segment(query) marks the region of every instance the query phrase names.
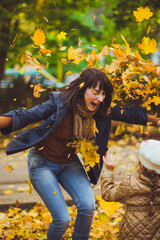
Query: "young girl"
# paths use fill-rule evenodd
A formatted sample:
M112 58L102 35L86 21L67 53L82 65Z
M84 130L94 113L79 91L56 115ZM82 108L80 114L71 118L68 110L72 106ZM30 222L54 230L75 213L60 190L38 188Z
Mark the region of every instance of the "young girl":
M107 77L101 70L94 68L88 68L83 71L79 77L58 92L52 92L48 101L42 104L27 110L20 109L7 113L0 117L0 126L2 134L7 134L13 131L23 128L29 124L44 120L40 126L22 131L8 145L6 150L7 154L11 154L31 148L28 157L28 164L29 176L34 187L44 202L53 217L53 220L48 229L47 236L47 240L60 240L68 227L70 221L70 217L66 203L60 188L59 184L67 191L73 200L77 208L77 214L73 236L73 240L86 240L89 238L95 207L94 195L92 190L91 183L96 184L99 178L103 163L102 156L106 154L111 126L111 120L123 121L128 123L132 123L146 125L147 121L151 121L156 127L160 123L159 119L147 115L146 109L141 107L133 106L122 109L117 106L111 109L108 115L108 111L111 102L113 89L111 83ZM83 139L94 142L98 147L98 153L100 156L100 164L97 164L88 171L88 178L75 152L75 149L67 145L74 140L78 141ZM92 126L94 122L99 132L95 135Z
M113 170L116 163L115 163L113 154L107 154L107 157L103 157L106 168L106 173L101 174L101 190L102 198L107 201L116 201L127 204L127 207L124 216L120 225L119 236L120 240L160 240L160 141L156 140L148 140L142 142L140 147L139 160L140 160L139 165L140 167L139 172L139 176L137 177L129 175L125 176L122 182L116 185L114 182L114 177Z

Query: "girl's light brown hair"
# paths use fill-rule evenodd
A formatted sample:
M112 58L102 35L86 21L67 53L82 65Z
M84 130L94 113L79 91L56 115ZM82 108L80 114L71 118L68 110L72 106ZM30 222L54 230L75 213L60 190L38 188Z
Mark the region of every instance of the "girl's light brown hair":
M157 174L156 171L152 170L149 170L143 166L144 167L140 167L139 172L140 175L142 173L143 175L151 180L151 186L150 184L151 190L151 191L149 195L149 210L148 214L149 216L153 216L155 211L154 210L154 200L157 194L157 190L160 186L159 187L158 182L160 178L160 174Z

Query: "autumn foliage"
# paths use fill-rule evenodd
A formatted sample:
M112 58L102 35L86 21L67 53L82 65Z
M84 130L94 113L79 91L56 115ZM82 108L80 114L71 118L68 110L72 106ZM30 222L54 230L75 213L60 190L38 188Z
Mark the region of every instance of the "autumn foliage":
M18 207L11 208L5 213L0 213L0 239L34 240L37 239L46 239L47 237L46 233L50 223L52 219L50 214L46 207L41 203L36 205L30 210L23 210ZM119 224L122 218L124 210L122 204L112 202L108 203L102 200L100 196L96 197L97 202L97 206L94 220L91 231L90 239L95 240L93 239L110 240L118 240ZM72 207L69 207L69 210L71 217L70 227L65 234L63 239L66 240L72 239L72 235L74 230L74 224L77 212L74 204Z
M123 106L130 104L136 104L141 105L145 107L149 110L151 109L151 104L155 104L156 106L160 104L160 67L154 64L150 58L148 58L148 55L153 53L158 50L157 43L155 39L150 39L149 35L151 31L151 26L148 26L148 29L146 29L146 36L143 37L141 43L137 43L137 50L133 51L129 44L123 35L120 35L124 43L123 46L119 44L114 37L111 46L103 46L99 52L94 46L90 54L85 52L85 47L82 47L82 42L79 37L78 44L78 48L73 48L71 45L68 49L67 58L62 58L61 60L63 64L71 63L78 65L81 61L85 61L87 67L95 67L99 68L106 73L110 79L114 87L113 103L117 103ZM34 44L37 48L39 52L47 56L50 56L51 52L45 48L46 38L45 32L41 29L37 29L34 34L31 38ZM40 64L36 60L30 53L27 52L23 54L21 59L21 63L27 62L37 69L40 73L45 75L48 79L56 79L50 75L47 76L47 72L41 68ZM133 12L137 22L141 22L147 20L151 18L153 14L148 7L141 7L134 11ZM67 33L61 31L57 36L59 47L61 50L65 50L67 47L63 45L63 41L66 37ZM99 60L103 58L106 55L110 55L112 51L113 58L111 64L107 64L104 66L102 66ZM67 74L72 74L72 72L68 70Z

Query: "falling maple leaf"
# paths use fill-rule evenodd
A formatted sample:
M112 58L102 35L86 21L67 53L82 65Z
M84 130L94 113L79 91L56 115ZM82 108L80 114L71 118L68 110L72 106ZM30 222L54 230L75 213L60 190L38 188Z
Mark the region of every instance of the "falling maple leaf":
M151 29L150 25L147 30L147 36L151 30Z
M10 173L12 173L10 172L14 170L14 168L8 165L5 165L4 167L7 172Z
M34 34L35 35L31 36L31 38L33 41L35 45L39 46L43 45L46 41L46 36L45 32L41 29L37 29Z
M41 44L40 49L39 51L43 53L47 56L51 56L51 52L53 51L47 49L42 45Z
M144 7L146 8L141 7L136 9L138 10L137 11L133 11L134 16L136 17L136 21L141 22L145 19L147 20L150 19L151 16L152 18L153 12L150 11L149 7Z
M25 69L23 69L20 73L22 76L25 71Z
M70 75L74 74L70 71L66 72L66 75Z
M143 37L142 42L142 44L137 44L140 49L143 53L147 55L147 54L152 53L153 53L158 50L157 43L155 39L151 39L148 37Z
M40 97L42 92L46 91L47 90L43 88L42 85L43 84L36 84L34 87L33 95L35 98L39 98Z
M79 64L79 62L85 59L85 53L83 49L81 48L73 49L75 48L71 47L68 49L68 60L69 60L76 64Z
M57 35L58 40L61 41L62 39L66 39L66 37L67 33L62 31Z
M80 89L83 88L83 87L85 83L83 81L79 86Z

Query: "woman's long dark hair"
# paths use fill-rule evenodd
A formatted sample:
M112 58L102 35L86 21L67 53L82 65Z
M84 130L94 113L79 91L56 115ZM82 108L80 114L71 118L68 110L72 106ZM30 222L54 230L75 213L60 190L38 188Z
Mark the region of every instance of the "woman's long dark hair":
M156 192L159 187L158 182L158 181L160 178L160 174L157 174L156 171L152 170L149 170L143 166L144 167L140 169L139 173L142 173L143 175L151 180L151 191L149 195L149 210L148 214L149 216L153 216L155 211L154 210L154 199L156 196Z
M60 89L61 93L61 95L66 101L67 107L73 110L74 111L76 111L76 107L80 99L84 98L84 93L87 88L92 88L96 87L99 82L99 89L104 91L106 94L106 96L104 100L100 105L100 107L98 111L101 115L106 115L110 106L112 98L113 87L109 79L104 72L103 73L100 69L94 68L87 68L82 72L78 78L74 80L68 85ZM83 87L80 86L84 85L83 86Z

